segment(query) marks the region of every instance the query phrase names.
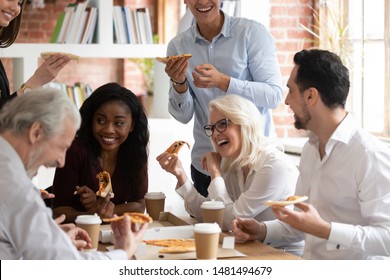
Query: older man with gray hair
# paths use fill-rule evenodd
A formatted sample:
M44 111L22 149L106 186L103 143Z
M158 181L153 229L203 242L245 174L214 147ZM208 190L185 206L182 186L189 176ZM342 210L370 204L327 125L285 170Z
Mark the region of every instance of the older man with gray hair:
M65 162L66 151L70 146L80 125L81 120L78 110L70 101L66 94L55 89L45 88L34 89L34 94L27 94L10 101L0 112L0 259L128 259L132 257L147 226L142 226L137 233L132 231L129 218L125 217L124 221L112 223L112 227L116 241L115 246L117 250L105 253L97 252L89 253L78 251L72 242L81 239L90 242L88 234L80 228L75 227L66 233L62 230L52 218L52 211L46 207L37 188L31 183L31 178L36 175L39 166L54 167L62 167Z

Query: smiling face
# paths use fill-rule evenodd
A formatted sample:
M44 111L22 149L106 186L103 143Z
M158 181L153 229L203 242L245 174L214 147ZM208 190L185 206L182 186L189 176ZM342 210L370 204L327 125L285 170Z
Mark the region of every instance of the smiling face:
M65 163L65 157L67 149L70 147L73 140L75 136L77 128L73 122L68 119L65 122L63 132L55 136L48 139L45 137L35 143L28 157L26 164L26 169L27 173L30 178L34 177L37 173L38 169L42 165L46 167L63 167Z
M105 103L98 108L94 114L92 121L92 131L93 135L100 145L103 151L115 151L119 150L120 145L125 142L129 134L133 129L133 122L131 113L129 108L124 102L120 101L112 101Z
M301 93L299 88L296 82L296 78L298 67L299 66L295 66L292 71L289 79L287 85L289 89L288 93L286 97L285 104L290 106L291 110L294 112L294 117L295 121L294 124L295 128L300 129L308 129L308 125L311 119L311 115L308 109L307 105L304 100L305 92Z
M214 25L218 26L220 23L220 19L221 15L220 12L220 8L221 0L187 0L186 2L193 15L195 18L198 25Z
M12 20L16 18L19 14L21 10L21 5L22 5L24 1L18 0L0 0L0 26L3 27L7 27Z
M215 148L217 152L222 156L220 157L236 159L240 153L241 149L241 142L242 144L241 137L240 126L233 123L230 120L225 130L222 133L215 129L211 137ZM213 109L210 113L210 124L214 124L219 121L226 118L226 116L217 110Z

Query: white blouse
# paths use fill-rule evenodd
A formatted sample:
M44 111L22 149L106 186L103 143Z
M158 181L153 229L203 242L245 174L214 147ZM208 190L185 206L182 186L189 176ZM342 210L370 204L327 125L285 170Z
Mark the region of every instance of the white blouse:
M208 189L209 196L206 198L199 194L189 179L175 191L185 200L186 210L198 220L202 222L202 218L200 206L204 201L212 199L222 201L225 205L223 229L230 230L232 220L237 217L254 218L259 221L266 221L276 219L270 207L263 204L268 200L278 200L285 199L295 193L295 187L298 174L298 169L286 154L275 148L269 152L262 152L260 159L257 165L252 167L249 172L245 183L241 168L233 170L229 170L223 177L218 177L212 180Z

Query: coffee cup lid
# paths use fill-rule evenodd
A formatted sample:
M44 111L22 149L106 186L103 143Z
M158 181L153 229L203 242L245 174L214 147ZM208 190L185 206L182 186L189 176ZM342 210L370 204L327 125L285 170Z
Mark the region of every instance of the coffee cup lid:
M101 224L102 222L102 221L98 215L80 215L76 217L75 223L78 224Z
M147 199L162 199L166 198L165 194L162 192L149 192L145 194L144 198Z
M194 225L194 232L199 233L210 234L215 233L219 233L221 232L221 228L220 227L217 223L199 223Z
M206 201L202 203L201 208L204 209L220 209L225 208L225 206L223 202L221 201L212 200L210 201Z

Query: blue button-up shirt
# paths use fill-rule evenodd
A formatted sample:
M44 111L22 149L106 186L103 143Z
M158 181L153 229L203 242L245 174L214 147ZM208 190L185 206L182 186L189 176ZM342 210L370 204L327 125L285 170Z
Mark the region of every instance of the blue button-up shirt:
M238 94L252 101L259 110L264 118L264 135L269 136L276 136L272 118L271 109L276 108L283 100L283 91L281 85L281 76L276 54L276 49L273 37L270 33L262 24L248 19L231 17L224 13L224 23L220 33L211 42L205 39L199 32L196 25L192 25L188 30L181 33L171 40L168 45L167 55L174 55L186 53L192 54L186 74L189 88L184 94L180 94L171 86L169 94L169 112L177 120L182 123L188 123L194 115L194 138L195 142L192 151L192 163L197 170L203 172L200 160L206 152L213 150L210 140L204 133L203 128L208 122L208 104L210 100L225 94ZM198 88L193 84L192 73L195 67L204 63L212 64L219 71L231 77L227 93L217 88Z

